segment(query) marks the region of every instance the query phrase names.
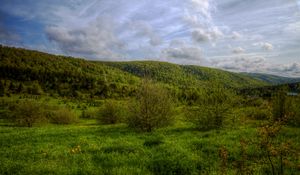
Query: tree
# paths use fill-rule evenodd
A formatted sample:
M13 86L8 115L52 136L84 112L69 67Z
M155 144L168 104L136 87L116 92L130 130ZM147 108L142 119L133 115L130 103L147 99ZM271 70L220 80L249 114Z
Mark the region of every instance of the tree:
M173 121L172 114L172 102L171 98L169 94L166 90L159 86L152 83L150 80L146 79L142 83L140 89L138 90L135 103L131 107L131 114L128 120L129 127L142 131L149 132L157 128L169 125Z
M200 98L196 106L187 109L187 114L188 120L195 124L198 130L203 130L218 129L222 127L224 122L224 118L226 114L231 107L236 96L234 92L232 90L224 88L224 87L220 85L216 85L209 88L205 89L201 92Z

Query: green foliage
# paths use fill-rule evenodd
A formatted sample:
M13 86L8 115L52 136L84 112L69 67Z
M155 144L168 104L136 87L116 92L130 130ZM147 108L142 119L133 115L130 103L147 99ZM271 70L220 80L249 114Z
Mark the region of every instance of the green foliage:
M288 109L290 110L289 114L289 119L288 124L292 126L299 127L300 125L300 97L289 97L289 101L290 101L289 105L290 105Z
M111 100L107 100L104 104L104 105L100 110L97 118L99 122L99 123L104 124L115 124L122 121L122 117L125 117L122 115L126 115L126 110L119 102Z
M31 86L27 88L27 92L30 94L35 95L42 95L43 93L43 91L41 87L37 81L35 81Z
M77 122L78 122L78 118L77 117L70 109L66 108L60 108L56 110L50 112L49 118L51 123L58 124L71 124Z
M44 111L40 104L32 100L24 100L26 101L21 101L10 106L10 119L19 126L22 126L31 127L35 124L40 123L45 121L46 119L44 115Z
M47 93L55 93L61 96L76 98L81 98L81 94L87 94L92 97L104 98L109 97L126 97L131 96L134 91L139 80L138 78L127 73L106 65L102 63L89 61L67 57L51 55L39 52L2 46L0 46L0 52L1 56L0 63L0 79L4 79L11 80L13 85L17 83L22 83L27 86L28 93L38 95L42 93L41 89ZM22 93L15 88L11 87L10 92L13 93Z
M142 83L138 93L137 92L137 97L135 102L131 105L130 110L131 114L128 119L128 123L129 127L142 131L150 132L154 129L166 126L171 124L173 120L172 113L172 100L169 94L166 90L146 79Z
M204 130L219 129L223 127L224 119L227 114L227 113L232 106L235 100L236 96L230 89L223 88L222 86L217 86L206 90L202 92L201 97L202 98L198 101L198 105L193 107L187 108L187 119L196 125L197 129L202 130Z
M153 136L152 136L148 138L145 140L143 145L147 147L152 147L160 145L164 143L163 138L159 136L155 136L157 135Z
M270 105L268 104L270 103L265 102L259 105L260 106L247 107L244 112L245 112L245 115L250 118L256 120L269 120L272 115L272 110Z
M88 110L83 110L81 114L80 118L91 119L96 119L98 115L98 110L92 109L86 109Z
M277 121L281 120L286 117L289 117L291 114L291 102L290 98L288 98L287 94L287 90L283 89L282 89L274 95L272 99L273 105L273 120Z
M196 170L196 166L195 161L192 160L188 155L183 152L177 151L170 151L173 149L169 148L167 149L159 150L159 153L154 155L151 161L150 162L148 167L153 174L162 175L186 175L193 174Z
M115 146L105 147L101 150L105 153L112 153L127 154L136 152L136 151L133 147L121 145L113 145Z

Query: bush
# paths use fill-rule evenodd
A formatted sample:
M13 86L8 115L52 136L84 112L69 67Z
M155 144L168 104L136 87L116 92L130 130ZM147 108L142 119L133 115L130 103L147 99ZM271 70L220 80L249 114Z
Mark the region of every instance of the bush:
M96 119L98 114L98 111L97 110L89 109L87 110L83 110L81 115L80 118L91 119Z
M9 109L11 113L10 119L19 126L23 126L32 127L34 124L39 123L40 123L46 120L42 106L42 105L32 100L25 100L27 101L22 101L18 103L14 103L13 105L9 107Z
M49 118L51 123L58 124L70 124L74 123L78 121L78 118L76 116L70 109L66 108L60 108L60 109L53 111L50 112L50 114Z
M123 108L119 102L115 101L106 101L103 107L100 109L99 114L97 118L99 122L99 123L104 124L115 124L121 121L122 116L124 113L125 108Z
M204 131L208 131L212 129L217 129L216 122L214 119L212 119L213 116L210 110L204 106L200 106L202 107L191 107L186 111L186 115L187 119L193 123L196 126L197 130Z
M41 87L37 81L35 81L31 86L27 88L27 92L30 94L35 95L39 95L43 94L43 91Z
M290 114L288 124L295 127L299 127L300 125L300 97L290 97L292 98L291 101L290 107L289 107L291 111Z
M172 123L173 119L172 114L172 103L171 98L167 91L159 86L152 83L148 80L144 80L137 94L135 102L130 106L130 110L131 114L127 121L129 127L142 131L150 132L154 129L161 127L166 126Z
M270 119L271 114L271 110L266 106L264 107L253 107L247 108L245 112L247 117L248 117L255 120L266 120Z
M235 100L236 96L232 91L221 86L217 86L215 87L211 87L202 91L201 97L198 102L198 105L194 107L188 108L187 107L186 115L188 120L195 124L197 129L201 130L205 130L205 131L213 129L218 129L222 128L224 123L224 119L232 105Z

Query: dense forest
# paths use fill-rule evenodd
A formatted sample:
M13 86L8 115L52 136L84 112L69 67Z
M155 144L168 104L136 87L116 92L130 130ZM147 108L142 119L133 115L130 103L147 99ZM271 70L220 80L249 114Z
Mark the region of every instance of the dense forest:
M42 91L49 94L69 97L94 98L120 98L134 95L141 78L147 77L168 88L180 99L187 99L191 96L197 96L199 89L216 84L220 84L229 88L261 87L269 83L254 79L249 76L215 69L196 66L192 66L178 65L169 63L149 61L133 62L98 62L62 56L58 56L24 49L1 46L0 51L1 56L0 61L0 70L1 86L5 89L6 93L20 93L26 91L29 93L39 93Z

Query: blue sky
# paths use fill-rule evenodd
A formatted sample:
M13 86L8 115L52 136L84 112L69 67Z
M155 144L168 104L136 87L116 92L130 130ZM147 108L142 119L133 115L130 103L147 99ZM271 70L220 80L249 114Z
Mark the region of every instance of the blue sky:
M183 64L192 64L212 67L241 72L255 72L268 73L285 76L300 77L300 0L169 0L70 0L1 0L0 15L0 44L21 47L52 53L81 57L92 60L126 61L131 60L157 60Z

